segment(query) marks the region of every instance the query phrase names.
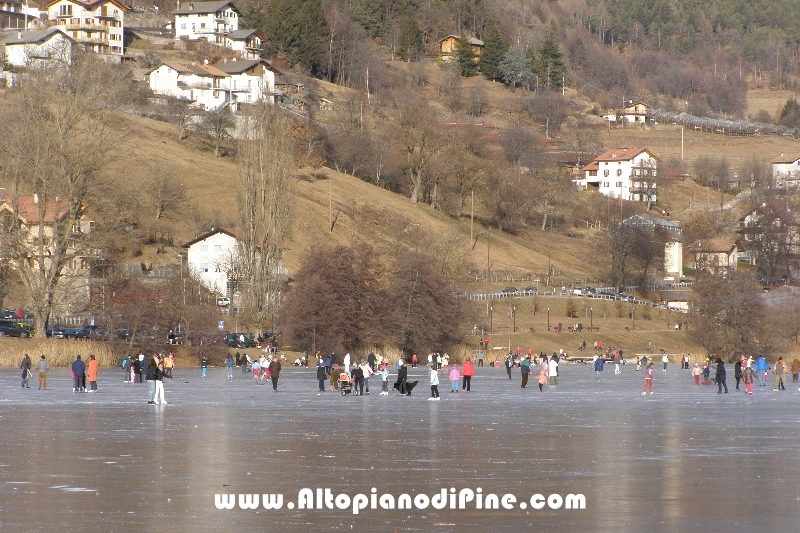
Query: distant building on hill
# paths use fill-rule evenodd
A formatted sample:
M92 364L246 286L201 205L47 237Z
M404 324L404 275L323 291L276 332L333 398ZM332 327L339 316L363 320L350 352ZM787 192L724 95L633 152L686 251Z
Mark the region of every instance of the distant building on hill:
M739 247L736 237L721 236L708 239L699 240L689 246L687 250L694 258L692 266L697 273L703 271L716 275L726 276L729 271L737 269Z
M78 0L54 0L46 4L48 24L63 31L77 43L83 46L87 50L101 55L120 56L124 54L124 14L131 9L117 0L92 0L85 2Z
M75 41L59 28L53 27L47 29L16 32L14 36L4 41L7 63L17 67L27 67L47 64L52 61L69 64L72 56L72 49Z
M445 63L453 61L457 50L459 37L455 35L449 35L438 41L437 42L440 48L440 58ZM484 46L484 42L471 36L468 40L469 44L472 48L475 57L479 60L482 50Z
M772 161L772 171L773 185L778 188L797 188L800 183L800 154L796 154L788 155L781 153L780 157Z
M583 175L572 181L581 190L594 190L604 195L625 200L644 202L654 204L657 200L657 167L660 159L646 148L638 147L634 148L616 148L605 151L588 164L582 168Z
M243 59L256 59L260 58L266 38L261 32L253 29L240 29L240 23L241 13L231 1L220 1L194 2L178 2L177 8L173 13L175 19L173 25L176 39L194 41L203 40L239 52Z
M681 241L682 237L682 228L679 223L659 218L636 215L624 220L622 223L626 225L642 229L654 235L659 232L659 237L664 239L664 259L663 270L666 275L675 277L679 279L683 274L683 245Z
M147 73L152 91L157 95L175 98L191 102L201 109L210 110L228 106L232 112L238 111L241 104L254 104L265 99L271 103L281 94L275 87L275 79L280 73L267 59L233 61L212 65L177 62L166 62Z

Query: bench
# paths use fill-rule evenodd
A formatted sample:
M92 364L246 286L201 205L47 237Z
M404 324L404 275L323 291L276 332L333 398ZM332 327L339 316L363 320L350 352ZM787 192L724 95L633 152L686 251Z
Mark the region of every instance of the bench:
M600 331L600 327L598 326L590 326L586 329L590 332L598 332Z

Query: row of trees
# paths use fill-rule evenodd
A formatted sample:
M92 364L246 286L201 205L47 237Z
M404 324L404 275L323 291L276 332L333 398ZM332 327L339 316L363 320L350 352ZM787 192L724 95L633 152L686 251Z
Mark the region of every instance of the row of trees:
M371 247L362 243L355 243L350 246L321 247L310 250L304 259L284 300L283 318L286 330L296 349L329 352L351 351L359 348L385 345L401 347L408 352L422 353L430 349L444 350L460 341L462 328L466 315L450 283L437 267L433 258L421 252L409 252L393 258L378 258Z

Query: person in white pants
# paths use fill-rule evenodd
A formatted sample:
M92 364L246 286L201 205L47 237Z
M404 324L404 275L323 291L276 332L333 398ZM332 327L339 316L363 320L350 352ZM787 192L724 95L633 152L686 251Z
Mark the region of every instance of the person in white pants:
M164 398L164 391L163 382L164 368L163 363L159 363L158 368L157 374L155 382L155 393L153 401L156 404L161 404L166 405L167 403Z

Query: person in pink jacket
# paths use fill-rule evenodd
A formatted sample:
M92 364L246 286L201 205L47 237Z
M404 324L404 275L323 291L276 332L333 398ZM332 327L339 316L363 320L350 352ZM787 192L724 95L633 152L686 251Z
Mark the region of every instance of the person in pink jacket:
M541 368L540 372L538 376L538 381L539 391L542 392L543 390L543 384L547 384L548 380L547 371L547 366L546 364L541 367Z
M463 365L462 374L462 389L464 389L470 393L471 379L474 375L474 365L468 357Z
M451 383L451 393L455 392L458 393L459 391L459 386L460 374L457 365L454 364L452 369L449 375Z

